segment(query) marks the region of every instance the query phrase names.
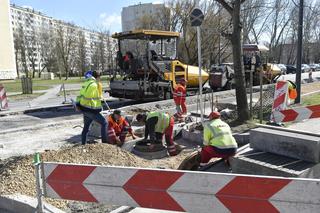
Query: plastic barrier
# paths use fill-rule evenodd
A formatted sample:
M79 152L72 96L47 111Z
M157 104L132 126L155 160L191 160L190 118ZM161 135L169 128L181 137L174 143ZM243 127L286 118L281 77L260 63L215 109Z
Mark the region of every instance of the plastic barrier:
M320 105L312 105L314 106L299 107L291 109L279 111L274 111L272 116L275 122L279 123L280 122L295 122L305 120L305 119L318 118L320 117Z
M0 86L0 111L3 110L9 109L8 108L8 102L5 89L3 85L1 83Z
M116 205L121 205L187 212L244 212L248 213L255 212L318 212L320 208L320 180L287 178L216 173L197 172L187 171L131 168L87 165L64 164L58 163L43 163L43 181L44 195L47 197L72 200L102 203Z

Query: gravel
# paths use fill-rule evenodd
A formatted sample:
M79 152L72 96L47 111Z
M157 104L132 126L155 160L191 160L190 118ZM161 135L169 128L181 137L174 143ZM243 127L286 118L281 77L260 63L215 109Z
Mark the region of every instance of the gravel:
M69 163L90 164L122 166L139 167L150 167L151 163L119 148L115 146L107 144L87 144L89 145L82 146L68 147L58 151L48 151L41 154L43 161L48 161ZM34 170L32 163L33 158L32 154L24 157L16 157L0 162L0 194L13 194L18 193L30 196L35 196L36 194ZM61 200L46 199L47 202L61 209L68 209L73 208L76 206L80 206L81 212L85 212L85 209L90 209L88 212L92 211L91 206L95 207L102 205L94 204L87 205L89 203L63 201ZM106 208L109 209L110 205ZM70 208L68 204L71 204Z
M155 160L146 160L130 153L115 146L107 144L88 144L84 146L78 145L71 147L65 147L58 151L48 151L41 153L42 160L48 162L58 162L69 163L86 164L105 165L122 166L137 167L177 169L180 164L196 147L186 141L179 141L180 145L185 148L180 154L174 157L167 157L163 159ZM34 169L32 163L33 159L32 155L13 157L0 162L0 194L13 194L17 193L35 197L36 195ZM93 203L80 202L61 200L57 200L46 198L45 201L67 212L109 212L118 207L117 206L105 205Z

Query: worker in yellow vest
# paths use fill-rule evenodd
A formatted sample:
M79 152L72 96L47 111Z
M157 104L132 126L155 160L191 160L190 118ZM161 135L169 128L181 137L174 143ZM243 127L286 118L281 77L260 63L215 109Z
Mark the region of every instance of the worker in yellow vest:
M238 146L232 134L231 129L227 123L223 122L220 118L220 113L215 111L209 115L210 123L204 125L204 130L203 134L204 146L201 151L201 158L200 167L204 166L208 163L210 159L215 157L219 158L223 158L229 166L229 157L235 155Z
M150 140L153 142L161 141L162 144L163 133L164 134L169 155L173 156L177 155L177 153L175 145L173 141L173 136L174 118L169 115L169 114L162 112L148 112L150 113L143 114L139 114L136 116L136 120L140 123L146 124L145 125L145 140L147 140L148 136L150 136Z
M101 125L101 135L103 143L107 143L107 130L108 124L105 118L100 113L102 110L101 97L99 93L98 85L96 79L100 77L100 73L96 71L88 71L85 75L86 80L83 85L80 91L80 95L77 98L76 103L77 109L83 113L84 121L84 125L83 130L81 136L83 146L86 143L88 130L93 120L97 122Z

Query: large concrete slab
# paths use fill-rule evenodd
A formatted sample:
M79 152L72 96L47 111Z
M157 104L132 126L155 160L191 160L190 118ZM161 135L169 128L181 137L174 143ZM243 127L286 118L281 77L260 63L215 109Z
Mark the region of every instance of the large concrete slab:
M251 148L284 156L311 162L318 163L320 162L320 137L316 136L308 135L296 132L290 132L281 130L259 127L250 131L250 146Z
M232 158L231 165L233 174L234 173L260 175L276 176L289 177L314 178L320 178L320 163L313 163L284 156L261 151L250 148L248 144L246 147L243 151L239 152L236 156Z

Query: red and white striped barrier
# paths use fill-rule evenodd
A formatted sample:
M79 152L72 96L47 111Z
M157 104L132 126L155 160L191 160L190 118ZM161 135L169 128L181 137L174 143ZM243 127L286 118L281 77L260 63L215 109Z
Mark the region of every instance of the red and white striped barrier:
M273 118L275 122L296 122L301 121L307 119L315 118L319 118L320 116L320 105L312 105L314 106L300 107L286 110L278 111L274 111L273 114Z
M288 82L286 81L278 81L276 84L274 98L273 106L272 107L272 111L276 111L285 110L287 107L288 89Z
M45 196L53 198L121 205L187 212L244 212L248 213L257 212L265 212L269 213L278 212L319 212L320 206L320 180L308 179L300 179L260 176L251 176L232 174L212 173L184 171L130 168L86 165L80 165L49 163L43 163L44 175Z
M0 110L7 109L8 109L8 102L5 89L3 85L1 83L0 85Z

